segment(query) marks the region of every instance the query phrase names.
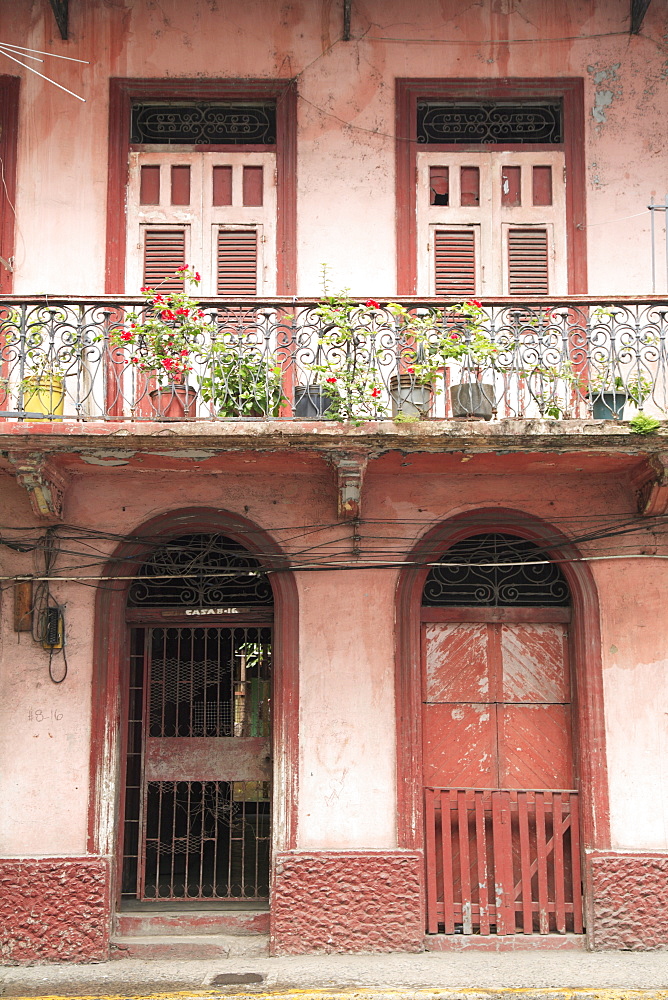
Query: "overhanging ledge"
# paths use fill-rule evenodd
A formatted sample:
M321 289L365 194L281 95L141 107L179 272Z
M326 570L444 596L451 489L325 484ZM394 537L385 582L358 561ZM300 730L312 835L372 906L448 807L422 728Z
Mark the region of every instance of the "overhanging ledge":
M50 454L123 449L138 451L180 452L190 448L217 452L264 451L276 452L345 453L352 451L374 457L388 451L442 453L452 452L567 453L605 452L640 456L667 450L668 423L663 423L656 433L644 436L632 433L627 424L616 421L515 419L508 418L496 421L431 420L399 425L391 421L369 422L356 426L328 421L310 422L288 421L192 421L173 423L131 422L0 422L0 451L7 452L13 450L46 451Z

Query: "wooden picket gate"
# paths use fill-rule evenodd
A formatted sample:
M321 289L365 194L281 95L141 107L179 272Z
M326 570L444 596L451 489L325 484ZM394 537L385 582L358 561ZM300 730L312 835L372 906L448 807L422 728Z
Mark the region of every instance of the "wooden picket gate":
M578 809L578 793L571 790L503 790L425 787L425 806L427 881L427 933L502 935L515 934L583 933L583 924Z

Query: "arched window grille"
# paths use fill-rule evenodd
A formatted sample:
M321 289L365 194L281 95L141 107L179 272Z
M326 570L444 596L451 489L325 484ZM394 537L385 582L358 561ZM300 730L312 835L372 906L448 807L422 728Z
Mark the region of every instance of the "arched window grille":
M569 606L570 592L566 581L558 565L548 559L543 549L533 542L510 535L498 533L487 533L471 536L456 543L443 554L437 566L432 567L425 583L422 602L423 606Z
M273 604L272 588L259 560L238 542L222 534L187 534L173 539L154 550L140 569L136 580L131 584L128 600L129 607L167 607L194 606L198 607L251 606L267 607Z

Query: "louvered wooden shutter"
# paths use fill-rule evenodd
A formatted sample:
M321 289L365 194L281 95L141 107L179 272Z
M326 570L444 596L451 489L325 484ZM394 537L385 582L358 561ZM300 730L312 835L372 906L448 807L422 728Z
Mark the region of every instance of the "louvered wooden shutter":
M509 282L508 295L549 295L548 264L548 242L546 229L518 229L509 229L508 236L508 268Z
M182 290L183 282L175 276L178 269L186 264L185 253L185 230L157 230L149 229L145 231L144 248L143 285L153 288L160 286L161 290Z
M437 230L434 235L435 295L463 297L476 294L476 259L475 234L473 230Z
M230 230L220 229L218 235L217 258L217 294L223 296L257 296L258 242L257 230Z

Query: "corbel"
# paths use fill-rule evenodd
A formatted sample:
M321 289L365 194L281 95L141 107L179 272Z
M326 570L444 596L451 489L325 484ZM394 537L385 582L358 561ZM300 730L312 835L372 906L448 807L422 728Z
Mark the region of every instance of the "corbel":
M20 485L27 490L32 508L36 517L43 521L52 522L62 520L64 499L68 479L57 469L52 459L48 459L44 454L32 452L15 452L9 451L8 457Z
M636 491L638 506L638 512L643 516L648 517L665 514L668 509L668 453L658 453L649 456L643 479Z
M367 456L360 454L342 454L331 456L330 460L337 472L337 508L339 520L352 520L361 517L362 497L362 486L367 464Z

